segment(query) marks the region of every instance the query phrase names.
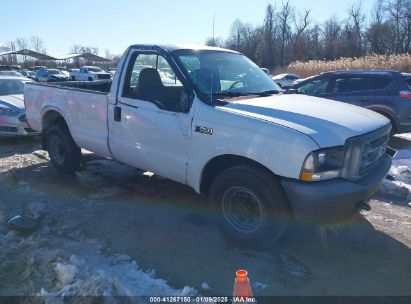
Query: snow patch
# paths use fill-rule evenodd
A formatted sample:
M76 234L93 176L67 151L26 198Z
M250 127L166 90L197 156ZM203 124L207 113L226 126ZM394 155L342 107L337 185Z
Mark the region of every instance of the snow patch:
M77 272L77 270L76 266L68 264L56 263L55 269L55 273L56 271L59 282L63 285L67 285L72 283L74 279Z
M406 150L398 150L396 155L393 160L389 173L395 180L391 180L385 179L382 184L380 190L381 193L392 195L397 197L401 199L411 200L411 149ZM409 139L411 140L411 134L402 134L401 137L409 135Z
M204 290L209 290L210 288L207 282L203 282L201 285L201 288Z

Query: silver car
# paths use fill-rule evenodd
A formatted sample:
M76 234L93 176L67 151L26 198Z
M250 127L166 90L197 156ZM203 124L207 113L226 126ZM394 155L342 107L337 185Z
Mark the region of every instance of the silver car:
M11 136L19 136L36 135L29 127L26 121L24 99L24 84L28 82L33 82L29 79L24 77L4 76L0 76L0 137Z
M294 74L280 74L278 75L270 77L274 80L272 81L276 82L281 88L286 89L292 87L294 82L295 81L300 78L298 75Z

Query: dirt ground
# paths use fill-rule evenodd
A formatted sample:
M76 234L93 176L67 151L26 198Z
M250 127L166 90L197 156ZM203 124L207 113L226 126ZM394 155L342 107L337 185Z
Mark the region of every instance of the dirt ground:
M212 223L215 216L208 208L206 200L187 187L92 154L85 155L84 170L73 176L60 175L50 164L47 153L41 150L39 138L1 140L0 146L0 295L34 295L61 292L74 284L77 278L83 278L82 284L93 278L106 280L111 288L126 275L130 266L144 272L149 278L160 278L174 289L180 290L189 285L202 295L231 295L235 270L247 268L255 295L411 295L411 210L407 200L392 196L377 194L371 202L372 210L357 216L349 223L325 229L308 223L293 224L274 249L263 251L240 248L234 244L228 243ZM7 218L18 213L44 217L40 227L30 234L20 234L10 230L5 224ZM79 290L85 295L104 293L105 284ZM411 148L411 142L404 139L395 139L391 145L404 149ZM137 278L134 287L127 286L130 294L140 291ZM64 266L63 275L57 271ZM149 295L150 288L142 292Z

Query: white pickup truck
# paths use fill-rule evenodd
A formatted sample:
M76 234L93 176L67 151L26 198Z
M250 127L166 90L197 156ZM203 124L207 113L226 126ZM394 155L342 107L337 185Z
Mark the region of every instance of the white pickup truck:
M81 81L94 81L98 80L111 79L111 74L102 70L101 68L93 66L82 66L78 71L74 71L70 73L70 76L72 80Z
M245 244L270 245L282 235L288 222L295 217L329 222L353 214L355 210L367 207L366 202L379 188L391 165L391 159L387 145L391 127L386 118L372 111L346 104L307 96L282 94L280 89L270 77L244 55L230 50L206 47L189 47L146 45L132 45L124 53L112 82L71 82L48 84L26 84L25 91L26 116L30 127L43 133L43 148L48 150L52 162L56 168L70 174L80 168L82 148L187 185L200 194L208 195L212 206L216 212L216 218L226 235Z

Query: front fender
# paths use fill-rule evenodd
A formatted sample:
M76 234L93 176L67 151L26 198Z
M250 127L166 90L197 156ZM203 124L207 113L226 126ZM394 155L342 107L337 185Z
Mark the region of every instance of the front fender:
M260 164L267 168L276 175L289 178L299 178L301 167L306 157L310 152L319 148L315 141L305 134L289 128L260 120L219 110L200 103L193 122L192 145L192 153L188 160L187 177L187 184L199 193L202 174L208 162L214 158L223 155L232 155L244 157ZM198 126L212 129L212 134L201 133L196 130Z

